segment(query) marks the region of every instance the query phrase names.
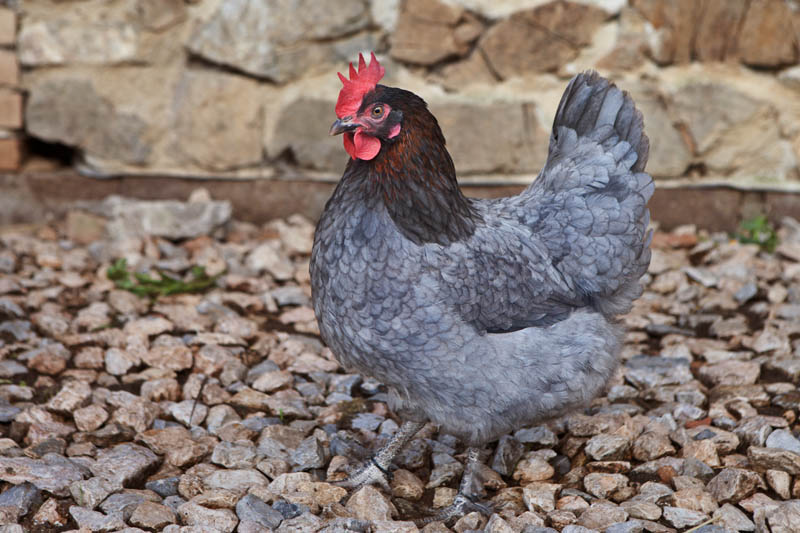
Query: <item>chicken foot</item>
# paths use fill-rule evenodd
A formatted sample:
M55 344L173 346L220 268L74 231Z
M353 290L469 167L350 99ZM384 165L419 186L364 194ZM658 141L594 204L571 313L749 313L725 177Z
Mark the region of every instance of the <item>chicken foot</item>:
M357 471L346 479L335 484L345 488L358 488L370 484L377 484L390 492L389 482L392 476L389 469L393 460L396 456L424 426L424 423L416 422L404 422L389 442L383 447L367 462Z
M478 473L478 467L480 463L480 454L478 448L470 447L467 451L467 460L457 494L452 504L433 515L414 521L420 527L435 521L441 521L445 522L453 518L462 516L470 512L477 511L487 516L492 515L492 510L486 505L476 503L480 480Z

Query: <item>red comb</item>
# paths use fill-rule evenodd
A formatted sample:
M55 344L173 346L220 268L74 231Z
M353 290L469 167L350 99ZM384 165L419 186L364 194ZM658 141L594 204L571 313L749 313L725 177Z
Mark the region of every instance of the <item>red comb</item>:
M360 106L364 95L375 87L384 75L385 67L381 66L372 52L369 66L367 66L362 54L359 54L359 66L357 71L350 62L349 73L350 78L349 80L340 73L338 75L343 85L338 97L335 109L336 115L340 118L353 115L357 112Z

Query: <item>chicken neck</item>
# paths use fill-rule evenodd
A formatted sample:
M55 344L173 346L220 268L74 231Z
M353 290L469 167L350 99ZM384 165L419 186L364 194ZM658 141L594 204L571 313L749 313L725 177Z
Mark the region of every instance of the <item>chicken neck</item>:
M471 236L481 219L470 199L464 196L457 183L454 165L445 145L444 137L433 115L423 108L406 114L402 132L391 142L386 142L376 158L368 161L352 160L348 165L342 179L358 185L355 189L367 199L372 200L377 199L383 203L395 224L405 237L418 244L433 243L446 244L462 240Z

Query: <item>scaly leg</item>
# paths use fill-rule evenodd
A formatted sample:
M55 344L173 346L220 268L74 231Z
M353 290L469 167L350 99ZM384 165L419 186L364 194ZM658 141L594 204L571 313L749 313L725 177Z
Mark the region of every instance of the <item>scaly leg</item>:
M420 527L431 522L438 521L446 521L463 515L473 511L477 511L488 516L492 514L491 509L484 505L476 503L477 495L479 492L478 484L480 480L477 474L480 458L479 449L470 447L467 452L467 460L457 494L452 504L446 508L442 509L432 516L421 519L415 521Z
M369 484L378 484L390 491L388 482L391 478L389 468L394 458L423 427L425 423L415 422L404 422L389 442L376 453L374 457L361 468L347 479L335 484L347 488L357 488Z

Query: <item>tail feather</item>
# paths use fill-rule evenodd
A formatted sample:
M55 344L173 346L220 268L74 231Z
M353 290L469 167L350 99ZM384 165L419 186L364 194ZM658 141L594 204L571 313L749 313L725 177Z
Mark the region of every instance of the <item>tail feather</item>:
M592 134L601 130L603 126L612 126L618 140L627 142L637 156L637 160L631 167L632 172L642 172L646 165L649 153L649 140L644 131L644 124L642 115L627 92L619 90L613 83L602 77L595 71L587 71L573 78L567 87L556 112L551 136L550 153L556 148L561 127L574 130L578 137L588 137L592 138Z
M646 272L650 259L648 226L650 218L647 202L654 192L654 181L644 171L649 151L649 141L644 132L643 119L629 95L595 72L587 72L577 76L570 82L560 103L554 121L547 163L539 176L522 197L531 210L530 225L557 261L558 269L579 294L591 301L603 312L612 315L625 311L641 291L638 280Z

